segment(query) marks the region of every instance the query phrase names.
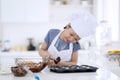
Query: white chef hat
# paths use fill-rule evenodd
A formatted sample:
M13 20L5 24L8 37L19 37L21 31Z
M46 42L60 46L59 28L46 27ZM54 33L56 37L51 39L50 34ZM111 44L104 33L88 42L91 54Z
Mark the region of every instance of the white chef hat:
M73 13L71 19L70 24L72 28L77 34L80 38L84 38L83 37L91 35L95 33L95 30L97 26L97 22L96 18L87 11L80 11L76 13Z

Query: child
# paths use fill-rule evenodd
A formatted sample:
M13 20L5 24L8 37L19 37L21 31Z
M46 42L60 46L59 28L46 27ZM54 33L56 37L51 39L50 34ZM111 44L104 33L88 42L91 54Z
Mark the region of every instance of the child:
M43 43L42 44L42 45L39 52L40 56L44 59L47 59L51 57L55 58L60 57L61 59L61 61L57 64L55 64L53 60L50 60L48 63L49 66L65 66L76 65L78 60L78 51L80 48L80 43L79 45L78 41L85 36L88 36L94 33L94 29L95 29L97 25L97 21L96 21L95 17L93 17L90 13L83 11L85 12L82 12L74 14L73 15L71 20L70 23L67 24L64 30L54 29L49 30L49 31Z

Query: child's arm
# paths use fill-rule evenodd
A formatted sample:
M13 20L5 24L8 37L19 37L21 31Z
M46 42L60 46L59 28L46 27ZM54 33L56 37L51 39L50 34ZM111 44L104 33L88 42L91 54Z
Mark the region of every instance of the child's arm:
M39 55L43 58L47 58L51 57L51 54L47 51L47 47L48 47L45 41L42 43L42 45L39 51Z
M78 60L78 52L77 51L72 54L72 58L71 61L67 62L63 61L65 62L62 61L57 64L55 64L52 60L47 64L50 66L67 66L76 65Z

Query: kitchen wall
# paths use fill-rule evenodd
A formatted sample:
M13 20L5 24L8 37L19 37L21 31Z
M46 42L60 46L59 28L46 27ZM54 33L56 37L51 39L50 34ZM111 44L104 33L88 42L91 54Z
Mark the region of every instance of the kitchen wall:
M114 0L116 1L110 0L106 0L106 9L105 10L106 14L105 15L109 22L112 28L112 38L114 41L118 41L119 39L119 0Z
M97 17L98 21L105 20L107 21L110 27L111 27L112 33L111 38L112 36L112 41L120 41L119 36L119 31L120 33L119 26L120 26L119 23L119 7L120 3L119 5L119 0L114 0L116 1L112 0L97 0Z
M2 28L1 19L1 15L0 18L0 50L2 46L2 30L3 32ZM0 16L1 14L1 0L0 1Z
M0 17L0 41L2 38L2 30L1 19L1 15ZM1 14L1 0L0 1L0 16Z
M120 13L119 15L119 42L120 40ZM120 12L120 0L119 2L119 14Z

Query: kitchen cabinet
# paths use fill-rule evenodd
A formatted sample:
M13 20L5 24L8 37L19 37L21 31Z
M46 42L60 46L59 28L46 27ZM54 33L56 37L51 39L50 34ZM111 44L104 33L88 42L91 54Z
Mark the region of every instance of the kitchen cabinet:
M14 23L18 22L16 23L22 23L20 22L24 23L28 22L27 23L31 22L35 23L33 22L39 22L37 23L42 22L47 22L48 20L49 15L48 17L49 12L48 12L49 10L48 9L49 1L47 0L1 0L1 5L2 3L1 8L1 21L4 23Z
M77 12L78 11L83 9L84 10L85 9L89 11L90 13L95 14L96 14L95 11L96 7L95 9L96 4L96 0L50 0L50 21L53 22L61 22L59 21L63 22L67 21L65 22L69 21L72 14L73 13ZM65 1L66 1L66 3L62 2Z
M24 0L1 0L1 7L2 5L1 10L1 21L4 22L23 22L24 20Z

